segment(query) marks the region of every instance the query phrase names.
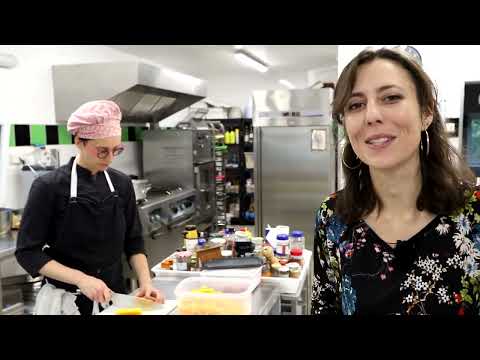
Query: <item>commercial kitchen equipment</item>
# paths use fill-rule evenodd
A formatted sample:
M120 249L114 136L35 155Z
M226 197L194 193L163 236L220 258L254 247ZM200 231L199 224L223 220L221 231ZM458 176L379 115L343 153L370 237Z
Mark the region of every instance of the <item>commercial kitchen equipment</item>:
M332 89L323 87L322 89L306 89L263 91L253 91L254 108L253 113L255 166L254 178L256 187L255 206L257 213L255 232L257 236L264 236L265 226L288 225L293 226L292 230L304 230L306 241L306 248L312 250L315 212L326 197L336 190L336 152L333 137L331 109Z
M475 174L480 180L480 81L469 81L465 83L464 88L462 108L462 113L460 117L458 134L459 136L459 148L468 164Z
M179 186L185 189L196 189L198 193L197 201L198 221L213 222L216 213L215 208L215 131L205 122L203 126L198 125L171 129L164 129L152 130L145 133L143 141L143 175L155 186L163 188L174 188Z

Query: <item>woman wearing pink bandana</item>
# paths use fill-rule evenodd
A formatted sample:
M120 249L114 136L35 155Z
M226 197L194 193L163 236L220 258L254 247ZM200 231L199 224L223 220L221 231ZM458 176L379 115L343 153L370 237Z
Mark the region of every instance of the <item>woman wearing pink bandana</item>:
M23 216L17 242L16 257L21 266L34 277L44 274L45 282L70 292L79 293L75 302L81 314L91 314L94 302L101 304L109 303L112 292L126 293L125 282L122 273L122 258L123 252L138 276L140 289L136 295L149 298L158 302L163 302L163 295L152 285L132 183L127 175L109 167L114 157L120 155L123 150L121 143L121 111L113 101L100 100L86 103L78 108L69 118L67 128L74 137L78 153L65 165L36 179L32 185Z

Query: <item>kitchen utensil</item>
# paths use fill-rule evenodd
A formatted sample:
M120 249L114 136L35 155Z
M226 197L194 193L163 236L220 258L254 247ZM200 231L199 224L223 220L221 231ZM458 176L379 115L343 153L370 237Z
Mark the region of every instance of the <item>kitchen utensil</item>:
M122 308L140 308L143 310L148 310L152 308L157 304L152 300L140 297L115 293L114 291L111 298L112 305Z

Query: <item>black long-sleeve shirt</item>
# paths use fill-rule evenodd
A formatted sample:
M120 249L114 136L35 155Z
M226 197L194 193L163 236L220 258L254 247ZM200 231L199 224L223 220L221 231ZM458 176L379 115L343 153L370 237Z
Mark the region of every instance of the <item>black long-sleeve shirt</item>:
M312 296L312 314L411 314L415 315L426 314L436 315L455 314L462 315L471 314L480 315L480 188L469 197L465 207L450 215L438 215L427 225L410 239L400 242L393 248L381 239L365 221L361 220L349 226L342 222L335 212L335 203L337 194L332 194L322 204L316 215L316 227L314 243L314 274Z
M24 211L17 241L17 248L15 253L18 263L33 277L39 276L39 270L52 259L47 253L42 250L45 245L54 247L56 242L63 237L60 233L68 204L70 200L70 190L71 170L74 158L69 161L70 162L56 170L41 176L33 182ZM142 229L136 204L133 186L128 176L112 168L107 169L113 185L118 194L124 210L123 214L126 222L126 231L124 245L124 252L128 260L133 254L145 253L144 242L142 236ZM100 172L94 175L88 170L77 164L78 185L77 190L79 197L87 198L97 202L105 198L111 193L104 174ZM108 246L100 246L98 251L85 259L85 263L98 264L103 262L112 255L107 252Z

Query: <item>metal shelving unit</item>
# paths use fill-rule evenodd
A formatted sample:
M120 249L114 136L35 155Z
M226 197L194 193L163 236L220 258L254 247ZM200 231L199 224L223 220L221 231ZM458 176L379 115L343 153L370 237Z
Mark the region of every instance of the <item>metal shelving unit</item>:
M216 189L215 200L216 204L215 225L217 229L225 228L226 224L226 199L227 195L225 191L225 155L227 151L227 147L224 142L224 128L220 123L220 127L216 127L215 140L215 174Z

